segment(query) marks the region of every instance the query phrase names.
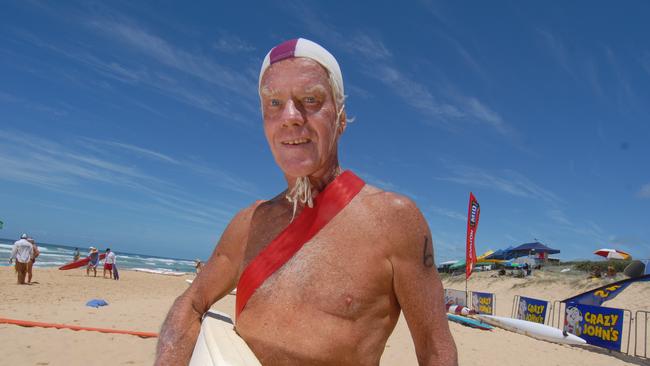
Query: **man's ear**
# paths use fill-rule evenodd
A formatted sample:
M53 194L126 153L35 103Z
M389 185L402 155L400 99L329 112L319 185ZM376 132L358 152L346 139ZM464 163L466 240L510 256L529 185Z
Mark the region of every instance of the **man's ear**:
M339 132L338 130L339 135L342 135L346 128L347 124L347 116L345 110L343 110L339 118Z

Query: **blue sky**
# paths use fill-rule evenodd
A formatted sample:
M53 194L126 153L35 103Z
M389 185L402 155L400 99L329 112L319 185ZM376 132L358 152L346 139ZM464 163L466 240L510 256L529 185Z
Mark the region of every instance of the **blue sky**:
M476 246L479 252L537 240L562 251L559 258L596 258L590 253L603 246L626 250L637 257L650 257L648 209L650 202L650 25L647 21L650 7L647 2L574 2L550 8L544 3L415 1L407 5L390 2L357 3L291 2L237 5L233 2L61 2L5 1L0 19L0 218L5 224L0 236L11 238L27 231L39 241L80 246L99 245L125 251L184 258L207 257L233 214L257 199L273 197L286 186L263 137L256 87L261 60L269 48L284 40L301 36L325 45L338 59L343 71L349 116L356 118L341 140L341 163L372 184L414 198L431 225L437 262L463 257L468 195L472 190L482 206Z

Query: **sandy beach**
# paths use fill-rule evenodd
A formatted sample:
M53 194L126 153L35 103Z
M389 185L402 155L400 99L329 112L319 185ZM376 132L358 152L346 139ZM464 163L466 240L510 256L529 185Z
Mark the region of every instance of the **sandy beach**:
M0 286L2 293L0 304L0 317L4 318L151 332L157 332L171 303L187 286L185 279L194 277L190 275L175 277L122 270L120 281L86 277L83 270L60 271L53 269L37 269L33 280L39 283L29 286L16 286L13 267L0 267ZM0 323L0 351L3 365L150 365L154 359L156 339L143 339L135 336L107 334L93 332L22 327ZM500 365L650 365L650 360L638 358L593 347L573 347L546 342L498 329L489 332L476 330L451 322L451 330L457 345L461 365L489 364ZM608 280L588 280L583 272L556 273L536 271L531 278L491 277L495 272L484 272L473 274L468 289L496 293L496 315L510 316L513 296L519 295L548 300L559 300L604 283ZM381 365L417 365L415 354L406 323L402 317L386 346ZM635 283L605 306L650 311L650 283ZM213 306L217 310L233 314L235 297L230 295ZM465 284L462 276L443 279L446 288L464 289ZM110 305L96 309L85 306L86 301L94 298L105 299Z

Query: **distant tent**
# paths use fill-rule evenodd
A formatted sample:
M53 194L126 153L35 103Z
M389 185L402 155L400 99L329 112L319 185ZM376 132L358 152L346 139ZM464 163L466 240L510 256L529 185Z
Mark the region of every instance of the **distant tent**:
M513 247L509 247L505 249L500 249L489 255L484 259L491 260L507 260L511 259L516 258L514 253L511 251Z
M512 253L513 252L517 253L519 257L527 255L531 253L535 254L539 253L543 253L547 255L560 253L560 250L550 248L543 244L539 242L533 242L531 243L526 243L512 249Z
M484 258L490 260L508 260L526 256L530 254L541 254L544 258L551 254L555 254L560 253L560 250L550 248L543 244L539 242L533 242L520 245L516 247L509 247L505 249L501 249L496 251L490 255Z
M465 268L466 262L467 261L463 260L457 263L453 264L450 266L449 267L450 270L463 269L463 273ZM474 266L477 267L489 266L492 264L490 263L478 263Z

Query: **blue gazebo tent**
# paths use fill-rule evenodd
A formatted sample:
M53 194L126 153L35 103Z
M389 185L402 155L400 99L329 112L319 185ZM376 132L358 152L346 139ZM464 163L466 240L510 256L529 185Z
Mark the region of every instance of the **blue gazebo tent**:
M543 244L539 242L534 242L530 243L526 243L512 249L510 250L515 253L516 253L516 257L520 257L530 255L537 255L540 259L544 259L548 257L548 255L560 253L560 250L550 248Z
M540 258L547 258L548 255L560 253L560 250L550 248L543 244L539 242L533 242L520 245L516 247L509 247L505 249L501 249L496 251L485 259L495 259L508 260L526 256L533 254L535 255L539 255Z
M496 250L495 252L485 258L486 259L507 260L513 259L516 258L514 253L511 251L513 247L507 247L509 248Z

